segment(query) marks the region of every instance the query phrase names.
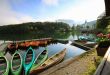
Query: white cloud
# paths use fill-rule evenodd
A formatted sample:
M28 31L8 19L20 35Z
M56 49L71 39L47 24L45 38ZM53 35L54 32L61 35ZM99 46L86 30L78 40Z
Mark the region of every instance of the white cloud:
M30 16L19 13L16 12L12 10L10 5L8 1L9 0L0 0L0 7L1 5L0 10L0 25L14 24L17 23L28 22L33 21L35 20L31 17Z
M21 22L34 22L37 21L30 16L24 15L20 15L19 20Z
M96 20L99 15L103 12L105 11L105 6L104 8L105 4L104 6L104 0L83 0L81 1L77 0L80 2L77 4L73 5L72 4L70 8L65 8L65 10L64 10L60 13L53 17L57 19L59 18L62 19L72 19L76 21L83 21L84 23L84 19L85 20L89 21Z
M65 13L66 16L64 17L69 17L74 19L77 20L81 21L82 20L90 20L88 21L92 20L96 20L97 18L105 9L104 5L104 1L102 0L85 0L84 2L84 0L81 2L76 6L71 9L67 10L69 11Z
M60 0L42 0L43 3L47 5L58 5L59 1Z
M71 5L70 8L65 8L65 10L61 10L63 11L55 14L56 15L50 15L47 17L45 17L44 20L42 15L37 16L39 17L39 21L53 21L57 19L72 19L78 21L83 21L83 23L85 19L86 20L88 21L97 19L98 16L105 10L104 7L105 9L104 4L104 0L76 0L79 2L75 2L78 4ZM30 22L35 21L35 19L32 19L34 18L28 15L19 13L12 10L10 5L8 1L10 0L0 0L0 7L1 5L0 10L0 25L14 24L15 23ZM43 3L47 5L58 5L60 0L42 0ZM20 3L23 0L19 0ZM40 11L42 9L41 7ZM44 10L43 13L45 13ZM12 0L14 1L16 0ZM42 20L41 18L42 16ZM65 5L66 7L66 4Z

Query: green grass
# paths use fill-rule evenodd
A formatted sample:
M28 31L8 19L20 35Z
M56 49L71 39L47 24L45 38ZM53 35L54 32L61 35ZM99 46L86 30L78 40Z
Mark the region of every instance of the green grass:
M87 68L88 68L87 71L80 75L93 75L95 72L103 57L97 56L95 56L93 60L91 61L93 62L90 61ZM94 54L92 55L96 54L96 51L91 52Z

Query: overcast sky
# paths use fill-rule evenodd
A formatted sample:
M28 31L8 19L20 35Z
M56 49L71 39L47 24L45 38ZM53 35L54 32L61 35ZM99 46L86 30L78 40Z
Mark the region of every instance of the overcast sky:
M89 21L96 20L99 15L104 12L105 9L104 0L0 0L0 25L4 25L18 23L28 22L45 21L54 21L58 19L71 19L78 23L79 22L84 22L85 20Z

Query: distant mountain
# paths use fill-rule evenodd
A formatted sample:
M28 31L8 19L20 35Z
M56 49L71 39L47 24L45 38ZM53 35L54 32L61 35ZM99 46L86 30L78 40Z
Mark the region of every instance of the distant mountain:
M83 27L82 30L89 30L87 29L92 30L96 28L96 20L92 21L89 22L85 21L86 22L80 25ZM89 27L89 28L88 29L88 27Z
M89 25L95 25L96 24L96 20L92 21L86 23Z
M88 22L86 20L86 25L91 26L92 25L96 25L96 20ZM81 24L84 25L85 25L85 23Z
M70 27L71 25L71 27L75 24L74 20L66 19L59 19L55 21L59 22L63 22L69 24Z

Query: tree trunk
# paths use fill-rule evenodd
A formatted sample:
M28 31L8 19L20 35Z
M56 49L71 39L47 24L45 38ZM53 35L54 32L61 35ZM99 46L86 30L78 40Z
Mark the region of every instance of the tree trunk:
M110 17L110 0L104 0L105 2L105 8L107 18L109 15Z

